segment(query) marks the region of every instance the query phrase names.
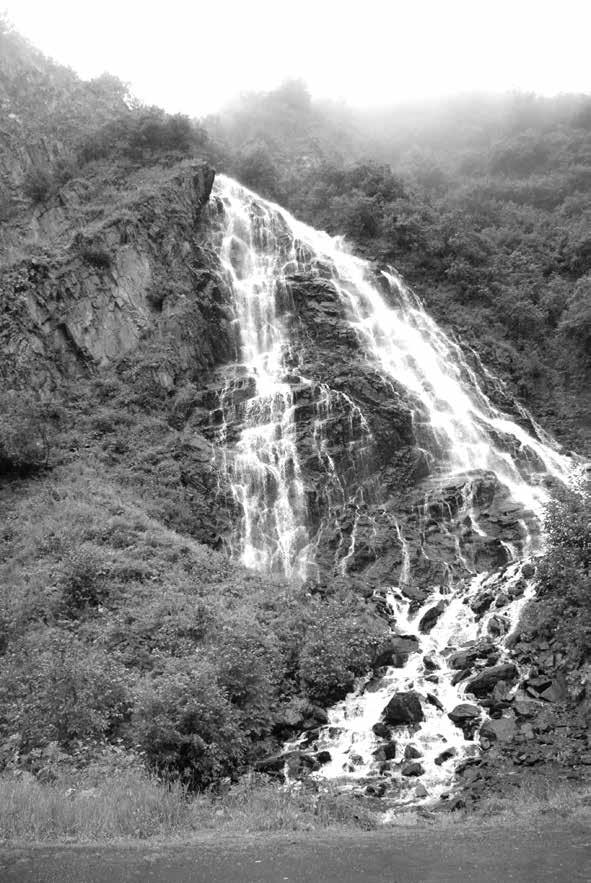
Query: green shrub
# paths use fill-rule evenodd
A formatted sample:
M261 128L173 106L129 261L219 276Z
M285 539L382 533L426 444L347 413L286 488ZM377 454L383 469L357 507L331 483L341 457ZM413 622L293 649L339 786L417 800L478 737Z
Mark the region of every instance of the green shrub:
M129 711L125 673L115 660L100 649L85 644L69 632L58 628L42 628L30 632L16 646L12 646L0 661L0 739L15 740L19 754L25 758L31 751L52 742L66 750L81 740L102 740L115 734Z
M0 393L0 474L21 475L37 471L49 463L53 425L56 413L49 402L36 398L32 393L22 392L20 393Z
M246 755L246 738L240 727L240 716L219 684L215 668L207 658L199 653L191 657L163 660L161 670L146 676L139 682L135 696L133 719L130 729L130 737L156 770L174 778L178 778L193 788L206 788L222 777L235 774Z
M27 173L24 180L23 185L24 192L34 204L43 203L50 196L53 186L53 178L49 169L33 166Z

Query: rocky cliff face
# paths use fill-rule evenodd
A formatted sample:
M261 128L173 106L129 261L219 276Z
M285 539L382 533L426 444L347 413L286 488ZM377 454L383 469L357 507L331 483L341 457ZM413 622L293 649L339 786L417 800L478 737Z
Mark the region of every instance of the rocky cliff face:
M55 385L62 377L75 377L113 365L140 348L161 348L162 362L153 366L165 388L172 389L181 374L199 375L235 352L227 294L216 275L215 262L204 238L202 217L215 175L204 163L187 164L164 173L158 190L125 189L117 206L107 208L83 230L68 225L68 207L60 200L45 213L43 245L38 256L22 259L3 271L0 282L3 319L1 344L4 356L1 372L5 384L25 382L37 388Z

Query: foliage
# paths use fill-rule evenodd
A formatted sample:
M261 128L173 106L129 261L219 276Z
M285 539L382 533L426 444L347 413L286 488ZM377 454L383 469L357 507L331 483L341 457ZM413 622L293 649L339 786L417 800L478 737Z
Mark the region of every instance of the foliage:
M53 421L55 411L48 401L26 392L0 393L0 475L26 474L37 471L48 464L50 458Z
M533 626L545 636L556 638L573 663L577 665L589 658L591 647L591 501L588 495L572 494L549 504L546 518L547 548L537 572L539 602L533 615Z
M181 114L169 115L157 108L141 108L125 112L88 135L81 143L78 152L80 162L84 163L109 157L114 158L121 156L135 161L149 159L150 155L171 152L186 154L204 149L207 143L207 136L204 129L198 123L192 123L189 118Z
M35 770L38 757L52 744L86 764L103 744L123 744L159 773L180 780L193 789L204 789L226 776L235 778L262 754L277 750L277 726L295 699L305 709L312 702L329 702L349 688L354 677L369 670L389 630L366 601L342 589L324 599L299 587L254 575L148 516L129 487L135 480L139 490L144 477L125 469L127 483L113 484L112 479L79 462L76 470L61 465L21 493L13 484L8 528L0 536L0 619L5 642L0 660L0 743L4 742L2 763ZM84 438L130 430L133 422L123 420L115 410L98 409L94 399ZM135 456L141 456L154 430L149 423L139 426ZM69 449L72 438L61 425L60 444ZM79 412L77 433L84 431L84 417Z
M27 173L23 185L23 189L25 193L31 200L35 204L44 202L50 194L53 186L53 179L49 170L41 167L32 167Z

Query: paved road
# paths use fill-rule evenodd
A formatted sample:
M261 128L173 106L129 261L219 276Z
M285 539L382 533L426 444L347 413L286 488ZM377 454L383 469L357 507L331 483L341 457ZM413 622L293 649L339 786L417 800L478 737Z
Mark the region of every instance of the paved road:
M472 826L434 830L396 828L381 832L321 835L317 833L209 840L190 845L74 846L0 847L0 882L5 883L163 883L339 883L478 883L572 883L591 880L591 828L579 823L564 821L559 826L546 824L529 831L501 827L478 829Z

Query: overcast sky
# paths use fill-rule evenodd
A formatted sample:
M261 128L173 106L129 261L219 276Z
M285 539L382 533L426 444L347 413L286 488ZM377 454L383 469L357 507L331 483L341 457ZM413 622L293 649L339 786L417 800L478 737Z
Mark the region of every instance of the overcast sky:
M549 95L564 91L591 92L591 0L321 0L193 0L146 0L142 2L123 0L0 0L0 4L19 31L47 54L88 78L109 70L131 85L132 92L145 101L195 116L213 111L243 90L272 88L288 77L299 76L306 80L314 97L342 98L352 105L370 106L469 91L529 90Z

